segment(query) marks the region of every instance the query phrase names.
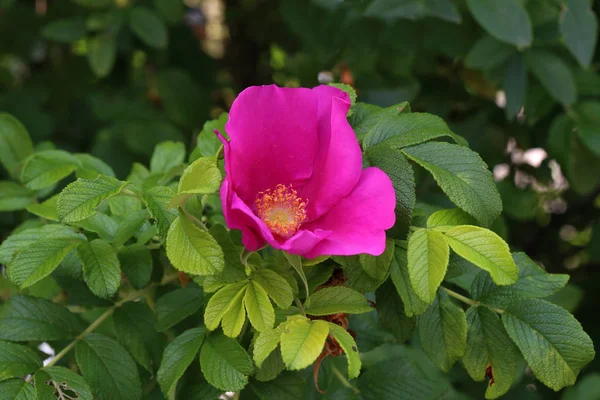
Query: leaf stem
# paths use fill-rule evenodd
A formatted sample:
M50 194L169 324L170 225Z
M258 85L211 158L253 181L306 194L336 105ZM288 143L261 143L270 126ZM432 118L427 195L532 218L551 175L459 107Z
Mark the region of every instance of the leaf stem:
M299 309L302 314L302 315L306 316L306 315L304 307L302 303L298 297L294 297L294 300L296 305Z
M451 290L445 287L441 287L448 295L457 299L471 306L477 306L481 304L480 302L469 298ZM490 309L491 310L499 314L505 313L503 309L489 307Z
M332 366L332 371L334 374L342 384L344 386L352 390L357 394L360 393L360 390L352 385L340 371L334 366Z

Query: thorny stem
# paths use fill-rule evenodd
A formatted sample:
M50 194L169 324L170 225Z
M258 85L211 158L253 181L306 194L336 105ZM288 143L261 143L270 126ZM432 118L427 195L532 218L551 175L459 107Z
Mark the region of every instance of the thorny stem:
M352 390L357 394L360 393L360 390L352 385L340 371L334 366L332 366L332 371L334 374L342 384L344 386Z
M457 299L471 306L477 306L481 303L480 302L469 298L451 290L445 287L441 287L448 295ZM496 308L492 308L490 307L491 310L499 314L505 313L503 309Z

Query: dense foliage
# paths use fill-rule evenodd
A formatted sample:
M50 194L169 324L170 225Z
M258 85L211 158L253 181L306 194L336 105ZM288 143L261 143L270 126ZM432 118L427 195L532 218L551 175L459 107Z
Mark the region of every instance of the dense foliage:
M600 378L593 345L600 336L597 323L598 283L593 272L600 261L600 76L596 73L597 3L587 0L366 0L198 1L60 0L0 1L0 264L0 399L158 399L217 398L228 390L243 399L342 399L517 398L593 399L600 396ZM321 257L310 260L268 248L252 253L243 250L239 231L226 229L218 192L224 174L222 145L212 130L226 131L227 111L238 92L249 85L313 86L334 81L354 99L348 118L362 146L364 167L377 166L391 177L396 195L396 224L388 233L386 251L380 256Z

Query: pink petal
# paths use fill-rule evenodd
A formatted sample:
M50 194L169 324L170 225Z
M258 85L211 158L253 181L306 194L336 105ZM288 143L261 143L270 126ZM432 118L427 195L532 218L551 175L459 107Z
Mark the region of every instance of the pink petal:
M308 199L307 214L309 222L317 219L350 193L358 181L361 173L362 165L362 156L360 147L355 134L347 120L347 113L350 107L350 101L346 93L337 88L329 86L318 86L312 90L318 97L318 150L312 176L299 193L301 197Z
M301 88L280 88L274 85L267 86L249 87L238 95L231 108L226 129L230 137L229 155L225 159L234 191L247 204L253 204L258 192L273 188L278 184L293 185L298 188L312 175L317 151L317 116L318 96L309 89Z
M394 209L396 204L395 193L390 178L378 168L372 167L363 170L356 186L349 195L342 200L320 219L311 223L304 225L302 229L313 230L320 229L333 232L329 236L317 244L305 257L312 258L322 255L352 255L364 253L375 255L380 255L385 249L385 243L386 239L385 230L391 228L395 222L395 216Z

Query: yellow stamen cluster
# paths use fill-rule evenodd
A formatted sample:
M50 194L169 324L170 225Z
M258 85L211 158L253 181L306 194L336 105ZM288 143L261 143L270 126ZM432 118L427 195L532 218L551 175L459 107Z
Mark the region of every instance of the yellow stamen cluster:
M296 233L306 218L306 204L308 203L297 195L297 191L293 189L291 185L287 186L279 183L273 190L269 189L263 192L258 193L255 203L257 214L265 223L272 232L280 236L287 238Z

